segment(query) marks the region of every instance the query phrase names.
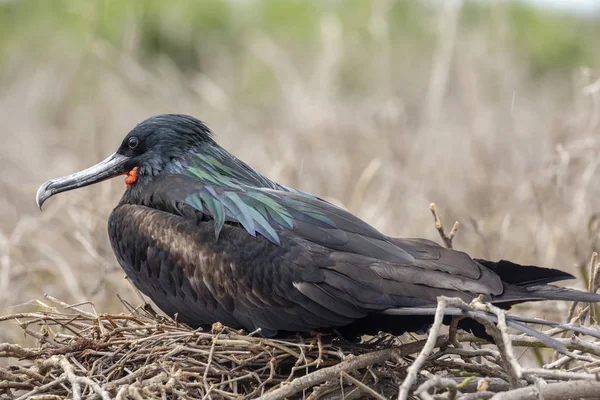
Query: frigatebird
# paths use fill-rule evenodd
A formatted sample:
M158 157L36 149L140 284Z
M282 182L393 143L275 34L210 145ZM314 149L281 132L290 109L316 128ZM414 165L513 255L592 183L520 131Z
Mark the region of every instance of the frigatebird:
M108 232L117 260L135 286L167 314L194 327L209 326L217 321L231 327L259 331L263 336L330 329L359 334L371 334L380 331L396 333L421 330L430 325L438 296L458 297L466 301L482 296L483 300L505 308L526 301L553 300L600 302L600 295L553 286L548 283L575 277L559 270L502 261L495 262L473 258L463 252L445 248L430 240L388 237L354 215L316 196L281 185L262 175L217 144L210 130L202 121L188 115L169 114L154 116L140 123L129 132L116 152L93 167L77 173L45 182L36 193L39 208L50 196L125 174L126 192L109 217ZM511 317L511 326L526 332L525 319ZM459 326L475 331L476 322L465 318ZM474 316L455 309L454 315Z

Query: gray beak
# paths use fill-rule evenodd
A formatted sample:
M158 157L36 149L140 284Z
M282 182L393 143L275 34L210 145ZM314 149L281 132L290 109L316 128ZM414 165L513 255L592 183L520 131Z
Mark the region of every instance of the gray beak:
M41 209L44 202L49 198L55 194L79 188L103 181L128 172L126 164L131 158L115 153L106 159L95 165L82 171L66 176L50 180L41 185L37 192L36 196L37 206Z

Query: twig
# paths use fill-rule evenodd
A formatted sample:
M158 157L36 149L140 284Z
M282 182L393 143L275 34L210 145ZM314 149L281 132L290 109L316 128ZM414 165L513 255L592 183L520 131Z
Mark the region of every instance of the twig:
M98 384L88 377L76 376L73 365L64 356L56 355L46 360L41 363L40 368L43 369L51 367L58 366L63 369L66 379L72 384L73 396L74 399L81 399L81 384L85 384L94 390L104 400L110 400L110 397L107 391L103 390Z
M597 345L590 341L584 341L576 337L570 339L560 338L555 338L556 341L565 345L570 350L578 350L598 356L600 356L600 345ZM520 335L509 335L509 337L513 346L521 347L544 348L548 348L548 346L537 339L532 337ZM463 335L459 337L459 342L485 343L485 340L472 335Z
M590 278L588 288L589 292L596 293L600 288L600 265L597 261L597 253L593 253L596 257L592 257L592 261L590 264ZM587 306L591 309L590 319L590 323L598 323L599 316L597 314L597 305L592 303Z
M576 381L570 382L551 383L540 387L532 386L499 393L490 398L493 400L526 400L542 398L545 400L559 400L581 398L597 398L600 391L600 382L592 381L587 381L581 382Z
M518 387L518 381L522 374L522 368L515 357L508 331L506 323L506 315L504 310L487 303L482 303L480 298L476 298L471 304L474 309L486 312L491 312L497 316L497 328L487 321L480 321L485 325L488 332L493 338L500 351L503 360L510 379L510 383L512 387ZM458 304L459 302L454 299L453 303Z
M557 370L551 370L535 368L529 368L523 370L523 375L526 375L538 377L546 379L563 380L587 380L600 381L600 375L598 374L576 373Z
M64 376L58 377L60 378L55 379L47 384L35 387L34 389L29 392L26 393L16 399L17 400L24 400L29 399L34 395L36 394L52 388L55 386L62 384L66 380L66 376L62 375Z
M494 392L488 391L481 391L483 392L470 393L459 396L459 400L488 400L492 398L495 394Z
M349 382L353 384L363 392L369 395L373 398L380 400L386 400L386 398L371 388L367 386L344 371L342 371L340 375L343 378Z
M427 392L432 388L442 389L446 389L448 393L447 400L453 400L456 398L457 390L457 385L455 381L451 379L441 377L436 375L422 384L415 390L414 394L419 397L423 400L434 400L434 397Z
M430 203L430 209L433 215L434 219L435 226L446 247L452 249L453 247L452 241L459 227L459 223L457 220L454 224L449 234L447 236L445 233L444 228L437 210L437 207L435 203Z
M399 358L401 354L395 349L390 350L386 349L353 357L338 364L331 367L321 369L304 376L295 379L288 384L279 388L266 393L256 400L278 400L286 398L298 392L325 381L339 376L342 371L351 371L394 358Z
M23 358L36 357L40 354L39 350L29 349L16 344L4 343L0 343L0 357L4 357L9 358L7 357Z
M443 321L444 311L447 305L447 301L445 297L438 298L438 303L433 324L429 332L429 336L424 346L416 360L411 364L407 370L407 375L399 389L398 400L406 400L410 389L415 382L418 374L423 365L432 352L436 345L440 329Z
M589 292L594 292L598 289L597 285L600 284L600 281L597 276L599 272L599 268L597 268L598 252L593 252L589 263L588 280L587 284ZM579 315L575 316L575 313L579 304L579 301L574 301L571 306L568 313L567 322L572 323L584 323L589 313L589 308L592 308L592 318L595 318L595 311L594 304L589 304L587 310L582 311ZM567 335L566 331L563 337Z

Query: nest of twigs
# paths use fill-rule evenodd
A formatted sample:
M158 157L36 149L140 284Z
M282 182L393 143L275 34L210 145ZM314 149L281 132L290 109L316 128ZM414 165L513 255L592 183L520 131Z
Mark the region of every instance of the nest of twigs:
M440 334L439 317L426 340L404 340L388 335L367 338L360 344L346 342L332 335L299 336L282 339L268 339L234 330L216 324L211 332L195 330L168 319L153 315L141 307L126 314L103 314L84 310L83 305L71 306L47 295L40 312L17 314L1 317L0 321L13 320L38 341L38 347L27 348L14 344L0 344L0 358L11 358L11 366L0 368L0 399L169 399L174 398L197 399L270 399L301 398L320 399L393 398L502 399L533 399L600 398L600 343L577 336L564 337L558 329L547 332L569 347L570 354L561 355L543 368L527 369L520 366L513 352L516 346L538 348L545 346L533 337L509 335L501 325L496 336L501 345L485 344L479 338L449 330L450 334ZM455 306L456 299L441 298L439 311L450 305ZM483 304L461 304L479 310Z

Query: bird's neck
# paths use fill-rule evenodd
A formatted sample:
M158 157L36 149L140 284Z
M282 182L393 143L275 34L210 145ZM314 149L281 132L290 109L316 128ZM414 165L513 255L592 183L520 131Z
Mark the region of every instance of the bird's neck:
M143 191L149 183L151 183L154 177L147 175L138 175L136 181L128 186L123 195L121 199L119 204L137 204L142 196Z
M138 203L144 194L144 190L154 179L163 174L180 174L191 178L208 186L233 187L256 187L295 192L295 190L279 184L267 178L216 144L205 144L190 150L179 156L166 160L160 165L156 163L141 168L136 181L125 192L120 203Z

